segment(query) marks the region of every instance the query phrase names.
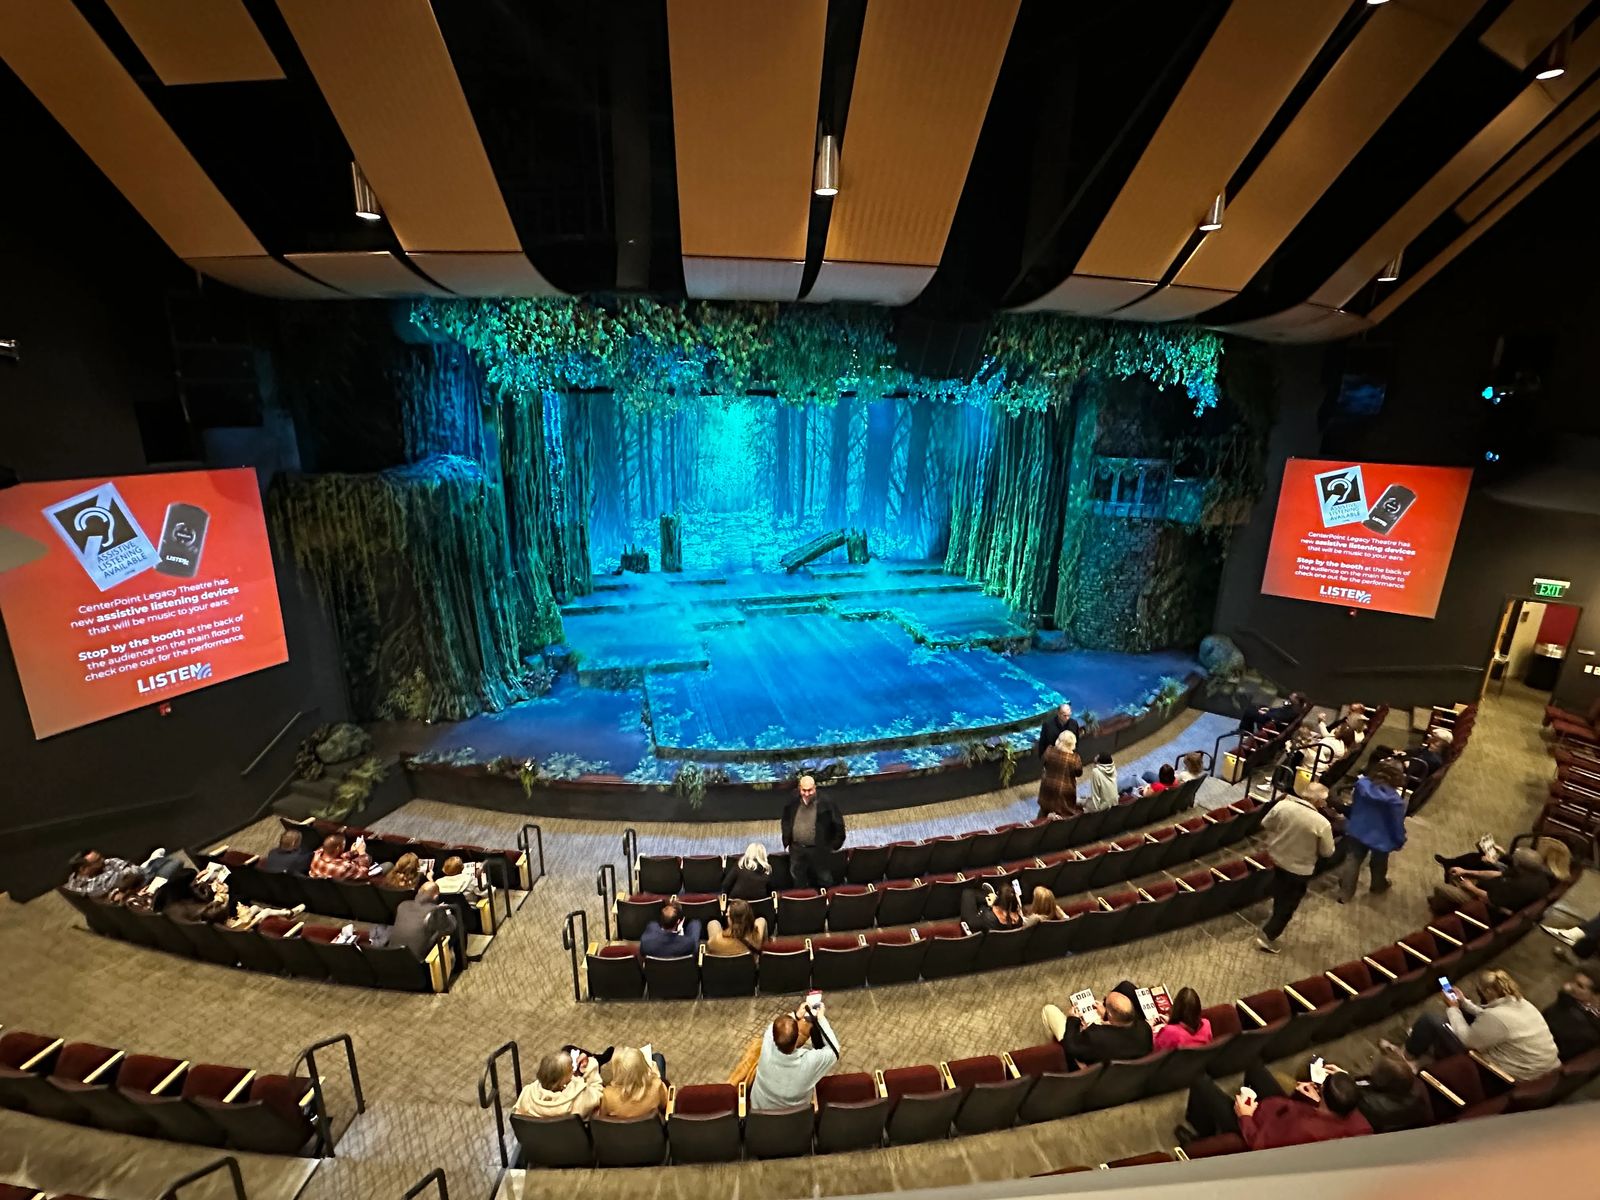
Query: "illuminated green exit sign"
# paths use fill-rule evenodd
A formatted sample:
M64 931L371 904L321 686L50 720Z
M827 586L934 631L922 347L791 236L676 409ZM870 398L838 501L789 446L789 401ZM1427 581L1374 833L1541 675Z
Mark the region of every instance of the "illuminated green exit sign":
M1547 598L1559 598L1565 595L1570 586L1570 581L1541 578L1535 578L1533 582L1533 593L1536 597Z

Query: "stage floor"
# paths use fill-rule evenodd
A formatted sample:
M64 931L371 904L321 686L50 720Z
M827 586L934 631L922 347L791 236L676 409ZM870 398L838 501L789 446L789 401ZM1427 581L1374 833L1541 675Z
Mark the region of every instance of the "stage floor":
M621 576L598 581L596 592L562 611L577 670L562 675L548 696L454 724L385 723L374 730L380 748L466 762L534 758L545 778L604 776L640 784L669 784L687 761L721 768L732 782L760 783L790 777L797 762L842 758L853 777L937 765L976 741L1003 736L1019 750L1034 743L1042 716L1066 698L1082 714L1108 718L1124 708L1138 710L1165 677L1183 678L1198 668L1192 656L1174 652L1137 655L1032 649L1029 631L1000 600L930 564L875 564L779 574Z

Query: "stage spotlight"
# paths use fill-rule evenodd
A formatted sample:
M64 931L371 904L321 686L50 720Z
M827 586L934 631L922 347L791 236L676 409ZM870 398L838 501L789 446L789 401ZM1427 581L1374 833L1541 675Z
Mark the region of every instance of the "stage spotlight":
M1220 193L1213 200L1205 217L1198 226L1200 232L1210 232L1222 229L1225 203L1224 195Z
M1548 49L1535 78L1541 81L1548 81L1562 76L1566 70L1572 35L1572 30L1569 25Z
M1398 252L1384 267L1376 278L1379 283L1393 283L1399 281L1403 252Z
M352 160L351 167L355 215L362 220L377 221L382 218L382 210L374 191L358 164Z
M829 197L836 195L839 190L839 149L838 140L833 134L822 134L819 139L814 169L813 191L815 195Z

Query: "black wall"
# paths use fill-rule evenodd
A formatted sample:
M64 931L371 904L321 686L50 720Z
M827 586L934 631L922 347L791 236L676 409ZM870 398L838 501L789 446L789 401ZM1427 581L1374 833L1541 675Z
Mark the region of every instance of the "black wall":
M1600 516L1594 509L1600 465L1561 465L1580 438L1600 430L1600 367L1594 352L1600 297L1591 283L1600 267L1600 237L1591 214L1600 160L1591 149L1442 272L1365 340L1390 357L1390 387L1383 413L1366 424L1321 430L1318 414L1350 352L1345 347L1287 349L1278 357L1281 414L1269 448L1269 487L1249 521L1234 537L1217 606L1216 629L1236 639L1249 660L1273 677L1330 702L1353 698L1417 705L1475 698L1505 598L1529 594L1535 575L1572 580L1567 600L1585 609L1555 693L1559 701L1582 708L1600 695L1600 676L1583 673L1584 665L1600 665ZM1479 467L1435 619L1429 620L1359 611L1259 594L1284 458L1291 455ZM1543 392L1509 400L1510 409L1491 414L1478 393L1490 381L1495 345L1500 338L1541 365ZM1530 507L1501 498L1531 485L1557 507ZM1482 453L1497 446L1505 452L1501 478L1486 477Z
M0 336L20 339L21 362L0 362L0 461L27 481L139 472L149 466L135 410L170 406L176 387L164 305L172 290L194 291L194 279L8 73L0 67L0 110L8 114L6 187L0 188ZM42 741L33 736L8 639L0 644L0 889L26 896L59 881L66 855L88 843L119 854L141 855L156 843L174 847L227 831L251 815L289 770L296 742L315 721L343 717L343 694L327 624L280 564L279 578L291 658L288 664L178 698L168 718L147 708ZM239 774L290 717L303 709L317 710L246 778Z

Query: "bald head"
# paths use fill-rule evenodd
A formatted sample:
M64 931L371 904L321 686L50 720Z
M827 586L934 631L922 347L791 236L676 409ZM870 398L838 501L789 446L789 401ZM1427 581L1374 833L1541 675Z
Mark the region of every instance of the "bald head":
M815 800L817 792L816 782L812 775L802 775L798 781L799 796L803 803L810 804Z
M422 884L417 890L416 897L421 903L435 903L439 901L441 893L437 883L430 880Z
M1120 1026L1132 1024L1134 1016L1133 1002L1121 992L1110 992L1105 998L1104 1002L1107 1024Z

